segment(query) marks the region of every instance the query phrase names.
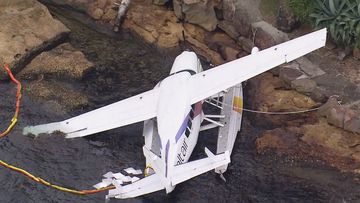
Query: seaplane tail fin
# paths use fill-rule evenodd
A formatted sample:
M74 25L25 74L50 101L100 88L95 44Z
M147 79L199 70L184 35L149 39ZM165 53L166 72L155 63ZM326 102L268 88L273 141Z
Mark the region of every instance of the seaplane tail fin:
M23 134L29 134L38 135L44 133L51 133L57 131L65 133L67 138L81 137L104 131L123 126L149 119L156 116L159 91L159 89L154 89L140 94L106 106L63 121L35 126L24 127Z
M179 165L175 166L173 174L171 180L172 185L176 185L180 183L190 179L194 177L209 171L221 166L226 165L230 163L230 155L229 151L225 151L224 153L217 155L212 154L206 147L205 151L208 156L209 157L189 162Z
M258 52L255 52L247 56L230 62L200 73L191 76L189 83L191 91L190 93L191 103L195 103L242 82L273 68L284 63L289 62L317 49L325 46L327 30L323 29L289 41Z
M141 179L135 182L128 185L122 186L116 186L116 189L112 190L109 191L109 193L108 197L114 197L120 199L132 198L135 197L147 194L161 190L165 188L160 179L159 175L156 173Z

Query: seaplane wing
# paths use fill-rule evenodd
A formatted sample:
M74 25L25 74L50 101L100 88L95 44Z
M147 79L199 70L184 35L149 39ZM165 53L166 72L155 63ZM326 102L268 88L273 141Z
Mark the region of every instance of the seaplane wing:
M192 76L189 80L191 103L195 103L207 98L221 91L233 86L284 63L289 62L298 58L325 45L327 32L325 28L321 30L317 31L289 41L264 50L230 62Z
M103 107L78 116L59 122L52 123L35 126L29 126L24 128L23 133L37 135L44 133L51 133L57 131L65 133L67 138L83 137L84 136L100 132L127 125L138 122L155 117L157 110L157 105L159 93L159 89L154 89L129 98Z

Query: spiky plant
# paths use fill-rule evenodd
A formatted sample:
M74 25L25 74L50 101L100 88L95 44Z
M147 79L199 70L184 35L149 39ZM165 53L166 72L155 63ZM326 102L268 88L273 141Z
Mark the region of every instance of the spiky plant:
M315 28L322 28L327 27L329 31L330 35L336 43L345 46L354 46L359 39L360 27L360 0L351 0L353 1L345 0L315 0L315 7L314 12L310 16L315 19Z

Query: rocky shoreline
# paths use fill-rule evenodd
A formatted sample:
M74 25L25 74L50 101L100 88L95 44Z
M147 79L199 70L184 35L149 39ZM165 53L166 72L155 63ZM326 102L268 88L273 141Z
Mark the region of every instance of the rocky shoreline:
M283 155L295 156L301 159L319 159L340 170L360 173L360 70L358 69L360 62L351 57L339 62L335 50L329 46L291 63L284 65L250 80L246 86L249 90L248 107L255 110L266 111L297 111L320 107L318 112L295 116L253 116L253 121L263 118L271 128L264 132L256 141L257 151L261 153L271 150ZM165 50L175 49L181 46L189 47L212 64L217 65L239 58L248 54L254 44L262 49L290 39L288 35L264 20L259 7L261 1L224 1L221 5L220 1L207 1L200 3L196 1L186 1L186 12L179 14L179 3L174 3L174 11L163 5L165 2L158 1L154 3L150 0L133 0L124 20L122 26L141 37L145 42ZM28 94L36 100L52 100L61 111L69 112L87 105L88 98L72 89L49 82L48 79L81 81L85 72L94 66L83 53L65 42L70 30L60 22L52 17L46 7L35 0L14 0L6 4L0 3L0 19L3 28L0 32L0 64L8 63L21 79L29 81ZM41 0L41 2L50 5L58 5L72 9L90 17L95 24L113 27L117 12L114 0L92 0L89 4L79 0L56 1L52 0ZM0 78L5 79L4 72L0 71ZM178 21L185 16L185 22Z

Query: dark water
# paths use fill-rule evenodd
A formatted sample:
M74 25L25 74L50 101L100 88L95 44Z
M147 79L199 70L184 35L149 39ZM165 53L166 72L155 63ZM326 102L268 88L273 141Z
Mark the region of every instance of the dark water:
M227 182L222 181L214 172L209 172L177 186L174 192L167 195L162 191L130 200L111 200L110 202L256 202L360 202L360 186L354 180L354 175L341 173L333 169L315 164L311 165L272 155L258 155L255 150L254 141L261 131L257 124L250 122L249 115L245 114L242 130L238 136L232 156L232 162L226 175ZM45 123L51 121L60 120L69 116L68 114L60 115L54 113L46 106L30 100L25 90L23 99L19 123L15 128L11 135L0 140L0 159L23 168L53 183L77 189L89 189L101 180L101 175L109 171L117 172L127 167L144 168L144 159L141 148L144 142L142 138L142 124L137 124L84 138L67 140L59 136L44 136L35 139L21 135L22 128L29 124ZM156 83L168 74L174 55L168 55L145 44L125 32L114 38L95 32L79 23L68 19L59 17L73 32L70 37L70 41L74 47L82 50L89 59L95 63L95 67L87 73L83 81L79 82L68 81L75 87L87 94L90 99L89 106L69 114L77 114L127 97L152 88ZM0 168L0 202L104 202L104 193L87 196L77 196L61 192L37 184L7 169ZM15 87L6 83L0 83L0 128L5 128L13 109ZM216 142L217 131L209 131L201 134L198 145L193 154L193 159L203 156L203 150L205 146L213 147Z

